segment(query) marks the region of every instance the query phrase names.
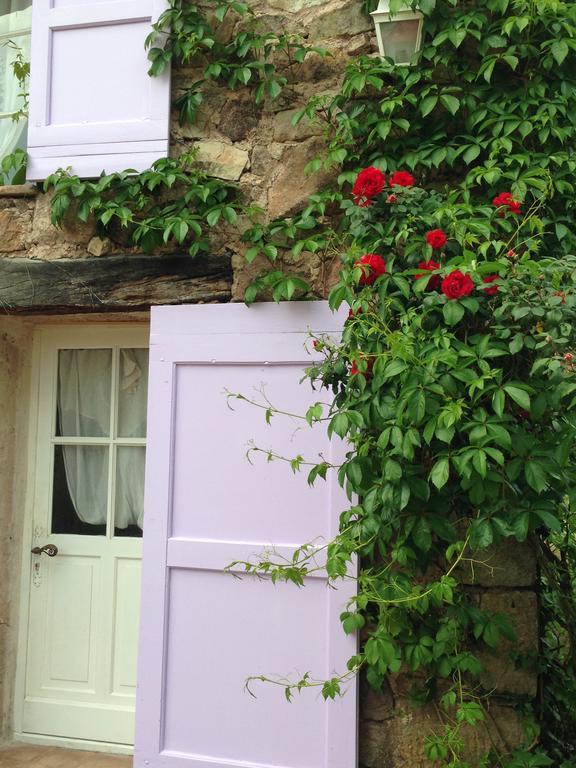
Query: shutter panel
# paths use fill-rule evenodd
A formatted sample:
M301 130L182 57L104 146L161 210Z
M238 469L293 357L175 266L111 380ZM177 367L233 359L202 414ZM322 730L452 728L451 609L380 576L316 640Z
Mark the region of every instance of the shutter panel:
M304 369L321 356L313 350L306 329L340 334L344 316L333 316L325 302L282 304L160 307L152 310L141 630L135 756L135 768L351 768L356 765L356 682L350 682L345 697L325 702L317 690L302 691L288 704L280 687L262 682L253 684L256 699L244 690L245 679L251 674L279 675L294 679L306 672L321 680L346 670L346 660L356 652L356 639L345 635L338 617L356 587L353 579L340 582L337 590L327 588L324 571L313 573L302 587L223 572L227 564L271 549L287 559L302 542L328 540L337 532L339 513L350 506L334 475L309 488L306 470L294 475L288 465L255 453L250 464L245 455L250 441L287 455L342 462L343 445L327 440L325 423L312 427L280 414L267 425L262 410L238 399L228 408L225 390L261 399L264 393L277 407L301 414L322 396L301 380Z
M170 75L167 71L160 77L150 77L147 73L149 67L144 42L152 24L166 7L166 0L33 0L29 127L28 132L28 180L40 180L61 167L72 167L73 173L86 178L98 176L102 171L111 172L132 168L139 171L149 167L154 160L168 155Z

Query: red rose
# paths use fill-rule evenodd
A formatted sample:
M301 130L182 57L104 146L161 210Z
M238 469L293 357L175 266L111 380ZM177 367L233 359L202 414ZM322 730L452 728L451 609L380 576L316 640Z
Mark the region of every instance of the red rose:
M386 201L388 204L392 204L396 202L397 200L397 199L396 195L392 194L389 194Z
M503 192L496 196L493 200L493 205L497 207L507 206L513 198L511 192Z
M374 167L368 167L360 172L357 177L352 190L355 204L361 207L366 207L372 204L372 198L381 193L385 185L386 181L384 174L378 169Z
M458 299L468 295L474 290L474 284L469 275L463 274L460 270L455 270L448 275L442 280L441 287L443 293L450 299Z
M499 215L504 217L505 212L502 208L507 207L511 213L517 214L521 214L521 203L515 200L510 192L502 192L493 199L493 205L498 208L500 208Z
M571 353L568 353L564 354L564 360L568 362L572 362L574 358L574 355Z
M359 281L359 285L371 285L375 282L377 278L386 273L386 265L383 258L379 255L375 254L365 254L360 259L355 262L354 266L362 268L362 274Z
M498 293L499 289L498 285L495 285L488 288L484 289L485 295L494 295ZM497 275L491 275L483 279L483 283L488 284L492 283L500 277Z
M416 280L420 279L426 276L427 272L432 272L438 269L440 269L441 265L433 260L427 261L422 261L418 264L418 268L424 270L423 272L415 275ZM439 287L441 280L440 275L433 275L429 280L426 289L435 290Z
M414 185L414 178L409 172L403 171L396 171L390 176L389 181L389 187L397 186L406 187L410 187Z
M360 374L365 376L367 378L372 375L372 371L374 364L375 360L375 356L369 356L365 358L367 365L365 370L361 371L358 368L356 360L353 360L351 366L350 371L350 375L353 376Z
M434 229L436 230L429 231L426 235L426 243L436 250L440 249L444 247L447 241L446 235L442 229Z

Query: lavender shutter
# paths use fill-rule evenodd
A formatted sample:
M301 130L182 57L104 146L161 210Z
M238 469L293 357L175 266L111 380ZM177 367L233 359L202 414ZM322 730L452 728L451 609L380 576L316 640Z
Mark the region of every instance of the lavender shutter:
M233 560L246 559L270 547L286 558L303 542L328 540L337 530L339 514L349 503L334 477L309 488L305 472L294 476L288 465L255 454L252 465L245 459L249 441L287 455L341 461L342 446L328 441L324 424L312 429L291 417L276 415L267 427L263 411L237 399L228 409L225 389L261 400L264 395L280 408L300 414L320 397L307 383L299 384L303 371L319 353L305 349L308 328L340 334L343 317L334 316L323 302L280 305L242 305L161 307L152 311L141 635L135 759L135 768L352 768L356 763L356 693L354 680L343 698L324 703L318 690L305 691L288 704L281 688L264 683L254 683L255 699L244 690L245 677L254 674L281 675L294 680L307 671L321 679L346 670L346 660L355 653L356 640L344 634L338 616L354 589L354 580L340 582L339 590L328 589L322 570L307 578L304 588L247 577L239 579L223 570Z
M155 160L168 154L170 76L168 72L157 78L150 78L144 42L152 23L166 7L166 0L33 0L29 127L28 132L28 180L40 180L61 167L71 166L76 175L87 178L98 176L102 171L111 172L127 169L144 170Z

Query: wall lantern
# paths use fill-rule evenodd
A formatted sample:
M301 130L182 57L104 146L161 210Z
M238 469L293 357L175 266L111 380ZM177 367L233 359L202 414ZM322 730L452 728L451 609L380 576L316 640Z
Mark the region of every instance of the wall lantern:
M409 0L400 4L400 9L390 12L390 0L379 0L378 9L371 14L375 23L380 56L392 59L395 64L410 64L414 54L420 50L421 46L423 22L423 16L420 12L412 10ZM395 3L396 8L399 3Z

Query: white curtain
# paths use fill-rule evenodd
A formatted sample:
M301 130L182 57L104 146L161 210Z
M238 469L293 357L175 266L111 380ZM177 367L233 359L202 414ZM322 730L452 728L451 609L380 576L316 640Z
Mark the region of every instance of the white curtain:
M69 437L107 437L110 433L111 403L111 374L112 358L110 349L61 350L59 361L58 409L61 435ZM105 446L64 446L63 453L68 490L80 521L94 525L105 525L107 517L109 449ZM123 437L146 437L147 350L120 350L120 360L118 402L118 436ZM115 526L122 529L135 524L142 528L144 475L144 449L139 447L119 446L117 450L116 473Z
M11 64L17 52L7 42L11 41L19 47L25 60L30 61L30 50L31 6L18 11L23 5L30 4L19 0L13 0L8 6L9 10L2 12L5 5L0 5L0 59L0 113L16 113L23 103L19 97L22 88L15 76ZM4 116L0 121L0 159L14 150L18 144L26 128L26 119L15 121L9 116Z
M146 418L148 371L148 349L122 349L120 353L120 376L118 422L118 436L129 438L134 437L142 438L146 436ZM116 527L123 529L131 525L143 526L145 449L140 447L119 446L117 450L115 521Z

